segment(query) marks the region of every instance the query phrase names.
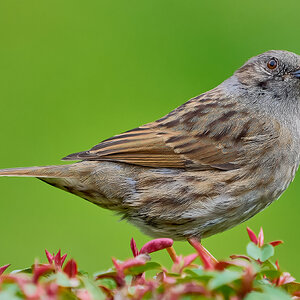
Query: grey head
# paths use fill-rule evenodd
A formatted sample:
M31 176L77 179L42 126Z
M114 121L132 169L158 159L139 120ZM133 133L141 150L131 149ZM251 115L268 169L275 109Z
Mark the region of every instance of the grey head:
M260 86L263 88L267 88L275 83L277 86L279 81L285 84L294 85L299 87L300 83L297 79L300 78L300 56L294 53L286 51L280 50L271 50L251 58L240 68L234 73L238 78L240 82L246 85L253 85L255 84Z
M258 91L262 90L267 91L272 91L276 92L278 97L281 95L288 93L296 93L299 97L300 93L300 56L291 52L280 50L271 50L251 58L240 68L235 73L235 74L239 82L246 86L250 86L255 87Z
M225 86L229 87L230 93L243 100L242 102L250 104L252 108L256 108L261 111L265 111L274 115L279 118L296 117L300 120L300 56L292 52L281 50L271 50L251 58L241 67L235 72L233 76L224 82Z

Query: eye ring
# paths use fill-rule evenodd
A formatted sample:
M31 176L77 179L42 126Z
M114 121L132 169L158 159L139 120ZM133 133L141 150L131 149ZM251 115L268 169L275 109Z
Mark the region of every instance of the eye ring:
M278 60L275 58L271 58L267 63L267 67L272 70L276 69L278 65Z

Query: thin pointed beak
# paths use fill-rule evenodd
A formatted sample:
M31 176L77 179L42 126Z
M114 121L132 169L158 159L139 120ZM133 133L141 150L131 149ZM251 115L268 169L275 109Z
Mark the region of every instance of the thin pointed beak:
M294 72L293 71L292 75L298 78L300 78L300 70L298 70Z

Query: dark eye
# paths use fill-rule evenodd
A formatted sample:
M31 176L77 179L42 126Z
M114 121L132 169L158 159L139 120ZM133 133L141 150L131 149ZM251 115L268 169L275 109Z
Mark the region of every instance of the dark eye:
M275 69L276 68L278 64L277 59L273 58L269 60L267 64L267 67L270 69Z

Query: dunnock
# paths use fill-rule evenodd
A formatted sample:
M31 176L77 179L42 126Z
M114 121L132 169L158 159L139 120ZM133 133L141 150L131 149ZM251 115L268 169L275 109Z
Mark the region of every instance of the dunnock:
M89 150L69 155L63 160L81 160L76 163L67 165L9 169L0 170L0 176L31 176L36 177L56 187L77 195L102 207L113 210L148 234L155 237L169 237L177 240L193 238L200 239L228 229L252 217L279 197L292 181L299 164L300 144L300 56L286 51L268 51L249 60L229 78L215 88L190 100L160 119L103 141Z

